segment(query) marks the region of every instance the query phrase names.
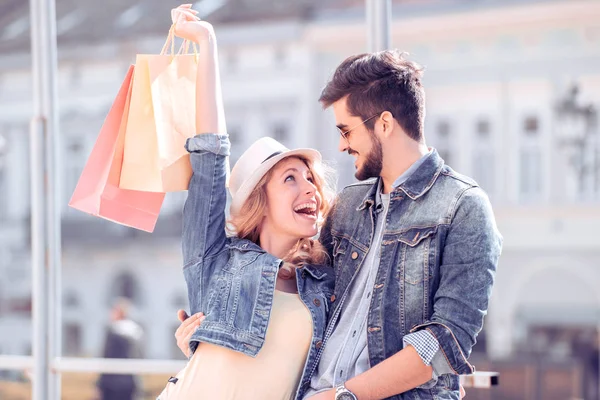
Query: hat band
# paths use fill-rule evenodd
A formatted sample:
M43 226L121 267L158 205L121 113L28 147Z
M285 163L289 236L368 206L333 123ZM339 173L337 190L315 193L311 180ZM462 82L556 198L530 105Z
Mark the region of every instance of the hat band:
M274 157L283 153L283 151L278 151L270 155L264 160L263 161L261 164L264 163L270 159Z

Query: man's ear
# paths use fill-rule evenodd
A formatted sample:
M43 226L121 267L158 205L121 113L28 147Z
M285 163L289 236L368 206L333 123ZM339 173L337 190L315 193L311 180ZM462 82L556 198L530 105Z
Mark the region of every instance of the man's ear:
M383 126L381 127L383 128L382 133L385 138L389 137L392 133L394 129L396 122L391 112L387 111L385 111L381 114L380 118L382 122Z

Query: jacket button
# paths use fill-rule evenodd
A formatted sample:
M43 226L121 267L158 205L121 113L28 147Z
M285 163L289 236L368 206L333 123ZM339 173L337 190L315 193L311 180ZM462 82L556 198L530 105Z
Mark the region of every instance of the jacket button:
M336 296L334 295L333 294L330 298L330 301L333 302L336 300Z
M317 341L315 345L316 349L320 349L322 346L322 341Z
M351 257L354 261L355 260L358 258L358 254L357 252L353 252L351 255Z
M313 301L314 304L318 307L320 307L321 303L319 299L315 298Z

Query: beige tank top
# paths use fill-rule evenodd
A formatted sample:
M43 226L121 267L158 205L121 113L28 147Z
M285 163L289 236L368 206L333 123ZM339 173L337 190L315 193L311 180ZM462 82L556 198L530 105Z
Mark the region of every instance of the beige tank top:
M268 328L264 345L255 358L220 346L207 343L201 343L187 365L176 377L177 383L169 382L157 400L240 400L282 400L293 399L302 374L312 338L312 321L310 313L297 294L287 293L276 290Z

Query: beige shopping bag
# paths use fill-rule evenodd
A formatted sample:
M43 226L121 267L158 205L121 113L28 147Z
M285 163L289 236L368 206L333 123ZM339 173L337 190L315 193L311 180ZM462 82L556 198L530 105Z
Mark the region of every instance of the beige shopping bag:
M191 168L188 154L184 147L186 139L195 136L196 96L196 79L198 71L197 52L193 54L183 54L189 46L184 42L179 52L175 54L172 44L170 54L165 50L174 39L172 29L160 55L138 54L136 60L129 115L126 132L123 164L121 172L120 187L124 189L163 192L186 190L191 176Z

